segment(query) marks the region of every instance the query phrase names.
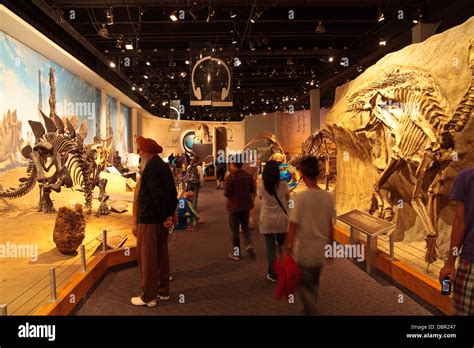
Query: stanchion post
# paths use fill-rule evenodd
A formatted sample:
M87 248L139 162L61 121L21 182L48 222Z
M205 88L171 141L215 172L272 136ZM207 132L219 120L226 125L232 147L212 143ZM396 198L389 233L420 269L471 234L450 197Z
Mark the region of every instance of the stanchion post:
M53 267L49 269L50 279L50 300L51 302L55 302L57 300L56 285L56 279L55 268Z
M87 272L86 256L85 251L85 247L86 246L82 245L80 247L81 258L82 270L83 272Z
M103 232L103 252L105 253L107 249L107 229L104 229Z

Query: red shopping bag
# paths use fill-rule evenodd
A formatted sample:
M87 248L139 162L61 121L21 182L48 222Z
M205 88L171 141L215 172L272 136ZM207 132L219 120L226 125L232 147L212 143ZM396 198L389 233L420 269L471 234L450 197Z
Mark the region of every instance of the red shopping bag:
M296 262L293 257L289 254L285 252L280 258L276 259L273 265L276 274L278 278L277 286L275 292L275 298L282 300L287 300L290 294L295 294L298 287L299 282L300 278L300 271L298 266Z

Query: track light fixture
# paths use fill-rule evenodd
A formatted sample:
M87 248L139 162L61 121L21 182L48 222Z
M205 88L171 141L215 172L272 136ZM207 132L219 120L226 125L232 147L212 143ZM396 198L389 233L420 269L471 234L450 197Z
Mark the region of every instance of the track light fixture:
M383 35L384 34L380 34L379 41L379 45L382 46L386 46L386 41Z
M208 15L206 21L208 23L210 23L215 13L215 10L211 7L209 7L208 10Z
M423 15L421 7L420 6L417 10L416 14L412 21L413 21L414 24L417 24L422 21L423 17Z
M249 46L252 51L256 50L255 49L255 44L251 38L249 38Z
M114 20L113 11L112 7L109 8L105 10L106 15L107 25L112 25L114 24Z
M132 40L128 40L126 44L125 43L125 48L128 50L132 50L134 49L133 42Z
M111 61L110 61L109 65L111 68L115 68L116 66L115 62Z
M199 10L198 6L196 2L194 2L189 11L189 13L195 21L197 19L199 14Z
M238 15L237 14L234 10L231 9L229 12L229 13L230 18L234 18Z
M258 19L260 17L262 13L262 11L260 11L257 9L255 9L250 20L253 25Z
M178 12L177 10L173 10L169 16L170 19L175 22L176 21L178 20Z
M379 8L377 18L378 22L381 22L385 20L384 12L380 9L382 8Z

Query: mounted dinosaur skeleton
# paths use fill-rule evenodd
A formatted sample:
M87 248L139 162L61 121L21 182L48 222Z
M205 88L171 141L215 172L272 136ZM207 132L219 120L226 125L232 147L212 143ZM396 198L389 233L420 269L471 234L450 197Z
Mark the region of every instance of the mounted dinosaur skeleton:
M67 118L67 131L61 118L55 115L54 120L46 116L40 111L45 125L36 121L28 121L36 138L34 147L28 145L22 149L23 156L29 160L27 171L27 178L20 178L20 186L16 189L10 190L0 193L0 198L15 199L27 194L34 186L38 182L40 186L40 196L39 211L49 213L56 212L50 196L52 191L60 192L62 187L71 188L79 186L85 197L85 210L87 215L91 214L92 204L92 193L96 185L100 190L99 199L100 205L97 215L104 215L108 213L107 201L109 197L105 191L107 180L100 178L100 172L105 169L112 144L109 139L105 140L96 139L97 143L92 145L83 145L84 138L77 132ZM79 131L85 136L84 131L86 127L83 122Z
M453 112L447 100L434 80L423 72L412 68L398 68L366 87L353 94L349 100L350 106L346 111L354 113L354 119L362 120L362 126L355 130L355 134L364 134L372 143L371 161L380 173L373 188L372 201L370 212L391 221L394 214L390 198L392 187L389 178L407 167L413 187L411 198L411 204L424 227L427 246L425 258L428 266L438 258L437 245L438 231L439 197L447 167L457 156L453 139L454 134L462 131L473 115L474 99L474 52L471 44L470 56L471 82L460 103Z
M100 178L100 173L105 169L112 145L111 138L104 140L95 138L95 145L84 145L84 140L87 135L87 124L85 120L76 131L78 121L76 117L69 119L65 117L61 119L55 112L55 92L54 69L50 67L50 118L40 110L39 111L44 123L36 121L28 121L35 137L35 146L26 145L21 151L24 157L29 160L27 167L27 176L19 179L19 187L0 192L0 198L13 199L23 196L32 190L38 181L40 188L40 196L39 211L49 213L56 212L50 196L52 191L60 192L62 187L71 188L79 186L85 197L85 213L90 216L92 208L92 193L96 185L100 190L99 198L100 204L97 215L104 215L109 213L107 202L109 197L105 191L107 180Z
M298 167L301 160L307 156L313 156L317 158L320 166L320 174L319 179L324 179L326 183L325 189L329 191L329 184L335 182L336 178L336 147L332 135L327 130L323 129L324 130L317 130L306 139L302 145L301 152L291 159L290 164L296 167Z
M292 158L289 164L297 168L302 158L310 155L318 158L320 165L320 179L325 179L326 183L326 190L329 190L329 183L335 181L336 177L336 154L334 142L329 132L325 130L318 130L310 136L303 142L301 152ZM272 132L267 131L260 134L244 146L244 149L260 141L265 140L271 152L270 160L276 160L285 163L287 161L284 149L276 137Z

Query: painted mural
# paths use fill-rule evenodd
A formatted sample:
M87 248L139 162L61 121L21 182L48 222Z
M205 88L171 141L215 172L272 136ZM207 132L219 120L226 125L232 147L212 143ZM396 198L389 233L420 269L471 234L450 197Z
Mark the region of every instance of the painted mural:
M54 72L56 88L56 113L61 117L65 116L69 117L77 116L80 124L85 119L88 124L88 131L86 143L92 143L96 132L96 119L100 111L100 91L74 74L38 53L14 38L5 33L0 31L0 125L0 141L0 153L15 153L8 158L8 163L0 163L0 171L5 170L12 166L21 163L22 157L18 150L28 143L32 144L35 140L27 121L32 120L40 121L39 108L48 116L50 112L49 97L50 92L49 77L50 67L54 68ZM13 146L8 150L6 146Z

